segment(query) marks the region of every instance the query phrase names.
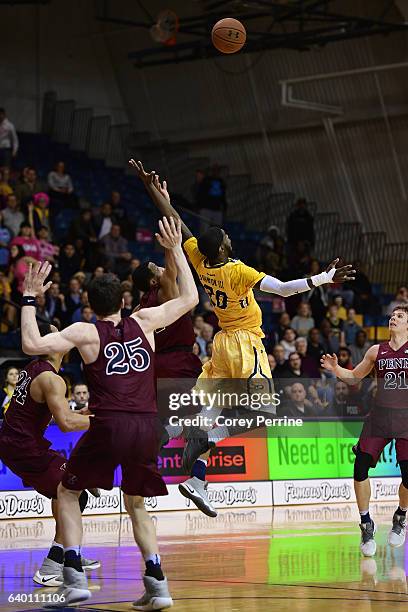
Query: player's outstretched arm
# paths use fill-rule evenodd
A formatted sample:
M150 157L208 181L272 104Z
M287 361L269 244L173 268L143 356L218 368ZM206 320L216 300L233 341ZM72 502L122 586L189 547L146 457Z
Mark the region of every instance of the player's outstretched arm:
M129 159L129 165L136 170L137 175L143 183L153 202L163 216L168 218L173 217L176 219L181 219L178 213L171 204L169 194L167 190L167 185L165 180L161 185L158 175L153 171L149 173L145 171L141 161L136 161L133 159ZM183 238L184 241L193 236L193 234L185 224L181 221L182 225L181 226Z
M90 417L70 410L67 400L65 396L66 387L65 383L60 376L56 376L53 372L42 373L38 378L38 383L44 399L60 430L64 432L79 431L83 431L88 429L90 424Z
M362 361L351 370L339 366L337 356L328 354L323 355L321 359L321 366L325 369L332 372L339 378L348 384L353 385L357 384L370 373L375 363L379 348L379 345L374 345L368 349Z
M165 218L159 222L160 234L155 234L159 242L165 249L171 249L177 269L178 277L179 296L157 307L142 309L132 315L139 323L145 333L149 333L159 328L169 325L196 306L198 302L198 292L190 269L181 246L182 239L181 232L181 222L179 218L175 223L173 216L169 221Z
M293 281L283 282L274 277L267 275L260 280L256 286L264 292L274 293L283 297L287 297L292 295L309 291L314 288L325 284L336 283L341 283L354 280L355 270L352 269L352 265L346 265L336 269L339 259L335 259L328 267L326 271L308 278L292 280Z
M80 348L90 342L89 335L96 332L90 324L82 323L75 323L60 332L51 333L41 338L36 317L35 298L45 293L51 284L51 282L45 282L51 270L51 265L47 262L42 263L38 262L30 265L24 281L23 304L21 318L22 350L28 355L41 355L53 353L65 353L75 347Z

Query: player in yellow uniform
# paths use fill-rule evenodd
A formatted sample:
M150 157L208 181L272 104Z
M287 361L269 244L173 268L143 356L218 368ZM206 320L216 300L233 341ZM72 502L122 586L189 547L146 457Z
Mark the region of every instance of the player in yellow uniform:
M197 239L182 222L183 247L211 301L221 329L214 337L212 357L204 366L197 383L209 393L209 384L213 380L216 386L224 379L238 379L260 383L260 379L267 381L271 390L272 376L263 343L262 312L253 295L254 288L286 297L298 293L309 291L313 288L326 283L338 283L353 279L354 269L349 265L336 269L337 259L332 262L326 271L311 278L282 282L233 258L231 240L222 228L212 227ZM219 431L212 430L209 437L204 428L197 432L193 427L184 451L183 465L189 471L191 467L193 476L179 487L182 493L191 499L205 512L205 504L201 504L201 498L206 498L206 492L197 480L205 481L205 468L195 466L197 459L218 441L229 436L225 431L221 437ZM153 201L163 216L180 218L171 204L166 184L161 185L155 172L146 173L141 162L130 160L130 164L137 172ZM211 409L202 408L213 423L223 408L218 406Z

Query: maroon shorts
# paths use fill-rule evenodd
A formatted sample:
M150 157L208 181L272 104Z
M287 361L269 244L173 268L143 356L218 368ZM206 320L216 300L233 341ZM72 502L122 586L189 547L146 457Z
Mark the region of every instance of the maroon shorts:
M406 409L397 409L386 407L381 407L376 405L366 419L363 426L359 441L359 446L362 452L370 454L373 458L372 466L375 466L384 448L394 439L396 440L396 451L397 461L401 461L408 460L408 437L407 418L408 414Z
M109 412L92 418L89 430L83 435L74 448L69 459L62 483L67 488L75 491L92 488L113 489L115 470L120 465L122 472L122 489L125 494L145 497L167 495L167 488L157 468L160 425L156 414L150 415L125 412Z
M162 353L156 353L155 358L155 373L156 379L164 378L197 379L202 370L202 363L198 356L191 352L183 351L172 351L174 352Z
M13 458L12 448L8 446L6 457L2 453L1 458L4 464L15 474L21 478L25 487L31 487L44 496L50 498L57 498L57 488L63 477L66 466L66 460L63 456L56 452L48 449L34 456L24 456L24 449L17 449Z
M358 444L362 452L370 454L373 458L372 467L375 467L381 454L385 448L394 438L368 437L360 437ZM408 438L396 438L396 456L398 462L408 460Z

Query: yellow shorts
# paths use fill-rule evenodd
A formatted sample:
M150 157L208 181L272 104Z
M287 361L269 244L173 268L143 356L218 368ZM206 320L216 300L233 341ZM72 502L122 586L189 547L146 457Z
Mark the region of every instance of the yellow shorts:
M203 365L203 370L197 381L195 389L211 393L221 391L225 393L273 393L272 376L266 352L260 337L247 330L239 330L231 332L222 330L215 335L213 342L212 358ZM221 405L228 408L228 400ZM234 405L233 401L230 406Z

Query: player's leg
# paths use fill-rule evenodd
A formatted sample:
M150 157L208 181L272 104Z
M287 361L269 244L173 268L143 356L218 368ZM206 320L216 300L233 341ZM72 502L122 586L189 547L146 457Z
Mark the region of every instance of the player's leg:
M401 472L401 477L402 481L399 488L399 505L393 516L393 524L388 537L388 542L391 546L396 547L402 546L404 544L406 536L406 516L408 508L408 440L400 438L396 440L397 461L398 460Z
M154 523L145 508L143 497L124 494L124 501L126 510L131 518L134 537L136 543L140 549L145 562L145 573L143 577L145 592L140 598L133 603L133 608L137 610L144 610L144 611L165 609L171 607L173 603L171 596L169 592L167 580L162 571L161 562Z
M353 449L356 455L354 465L354 486L357 504L360 515L360 522L361 538L360 549L364 556L373 556L376 551L376 543L374 538L376 531L376 526L369 512L369 507L371 495L371 489L368 474L370 468L375 466L380 455L389 440L382 438L377 438L361 437L357 445Z

